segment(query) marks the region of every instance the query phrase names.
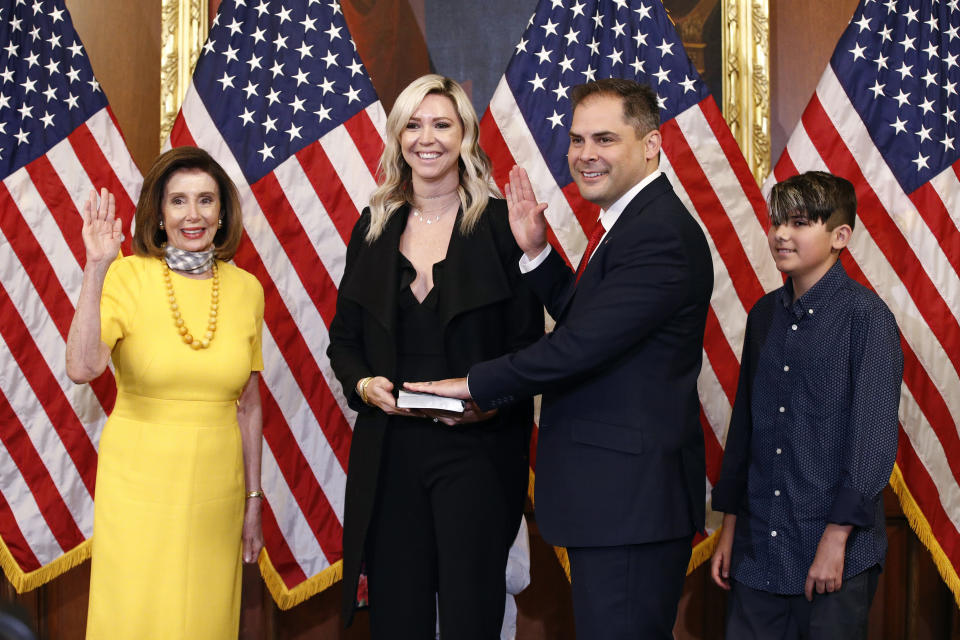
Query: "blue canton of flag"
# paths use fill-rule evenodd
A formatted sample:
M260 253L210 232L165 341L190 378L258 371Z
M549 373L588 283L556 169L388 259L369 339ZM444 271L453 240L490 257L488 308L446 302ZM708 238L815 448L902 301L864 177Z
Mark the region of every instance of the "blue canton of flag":
M0 5L0 155L0 178L5 177L40 156L82 124L94 113L107 105L106 99L92 72L89 60L67 14L62 0L4 0Z
M571 180L566 158L568 142L564 134L572 119L568 92L573 86L601 78L622 77L650 84L658 93L663 121L669 120L707 96L709 92L687 55L680 40L661 3L657 0L630 4L625 0L577 1L572 4L561 0L540 3L527 28L505 73L506 80L548 165L558 184L568 184Z
M360 60L338 3L310 0L306 8L275 7L279 3L267 1L228 0L222 4L194 72L194 86L241 167L248 182L254 183L287 158L378 100L376 93Z
M861 5L839 43L830 63L849 98L866 125L872 138L904 190L909 194L960 158L957 112L960 101L958 94L960 45L958 0L926 2L918 0L870 0Z

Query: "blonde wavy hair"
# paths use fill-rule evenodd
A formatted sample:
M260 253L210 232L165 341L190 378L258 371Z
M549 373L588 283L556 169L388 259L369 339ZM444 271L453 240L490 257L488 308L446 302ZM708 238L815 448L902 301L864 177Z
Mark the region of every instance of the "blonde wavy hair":
M436 94L449 98L457 111L464 132L460 147L458 192L463 212L460 227L461 233L467 235L473 230L485 209L490 196L500 197L500 193L491 177L491 162L479 145L479 122L471 103L463 89L455 80L436 74L429 74L416 79L399 94L387 119L385 147L378 166L378 186L370 198L371 222L365 238L370 243L379 237L393 214L405 204L413 204L412 171L402 155L400 138L409 120L426 96Z

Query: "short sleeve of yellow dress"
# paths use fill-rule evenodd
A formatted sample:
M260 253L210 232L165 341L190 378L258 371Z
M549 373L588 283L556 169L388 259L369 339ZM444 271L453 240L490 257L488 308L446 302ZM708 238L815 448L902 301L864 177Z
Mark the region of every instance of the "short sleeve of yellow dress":
M196 280L171 272L172 298L168 294L160 259L134 256L118 259L108 271L101 300L101 339L111 348L118 394L100 441L96 489L91 583L87 638L136 639L236 638L238 633L241 567L241 539L244 487L241 443L235 404L252 371L262 370L261 337L264 304L262 287L252 275L228 263L218 262L219 289L214 297L213 279ZM209 338L209 348L195 350L184 342L172 311L175 304L188 331L199 339Z

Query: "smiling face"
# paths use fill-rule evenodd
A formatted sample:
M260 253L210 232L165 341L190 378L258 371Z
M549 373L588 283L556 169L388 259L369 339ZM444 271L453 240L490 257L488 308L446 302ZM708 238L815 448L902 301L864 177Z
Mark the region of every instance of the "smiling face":
M830 230L824 221L811 221L801 212L792 212L784 224L776 225L771 224L768 234L768 243L777 268L790 277L793 282L794 296L798 298L823 277L835 263L841 250L847 245L851 231L849 225L841 224Z
M583 197L604 209L608 208L636 184L658 167L660 136L659 131L655 129L638 138L634 126L624 118L623 101L619 96L600 94L586 98L575 108L571 125L568 158L570 172Z
M220 212L220 195L218 186L214 178L201 169L179 169L171 174L165 185L161 208L168 243L176 248L189 251L203 251L211 248L217 231Z
M436 94L429 94L423 100L411 116L400 136L400 144L403 158L411 168L415 191L420 190L416 187L432 184L454 187L459 183L459 167L460 147L463 137L463 127L453 102L447 96Z

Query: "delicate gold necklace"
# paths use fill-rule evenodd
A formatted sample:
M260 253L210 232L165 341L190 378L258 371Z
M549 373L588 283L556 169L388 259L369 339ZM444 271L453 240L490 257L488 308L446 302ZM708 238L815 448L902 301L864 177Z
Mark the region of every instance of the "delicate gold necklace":
M207 329L202 340L194 338L186 326L179 309L175 296L169 268L165 261L161 258L162 268L169 304L177 331L181 335L183 342L195 350L208 348L216 332L219 294L219 274L215 260L212 266L212 286L210 310Z

